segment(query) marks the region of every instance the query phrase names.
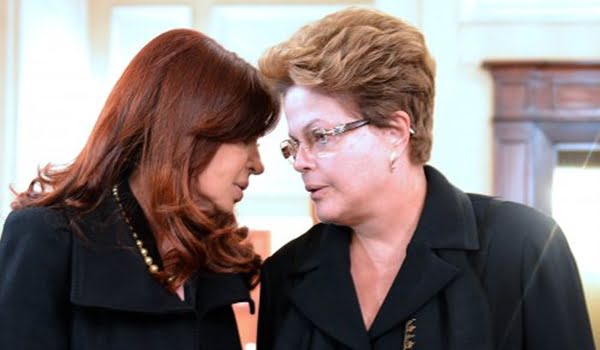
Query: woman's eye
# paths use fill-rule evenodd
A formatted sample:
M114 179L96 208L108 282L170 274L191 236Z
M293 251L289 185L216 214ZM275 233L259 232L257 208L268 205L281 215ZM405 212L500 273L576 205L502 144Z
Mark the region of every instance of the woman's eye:
M284 158L288 158L294 154L293 150L293 146L291 144L287 144L289 145L286 145L281 148Z
M323 129L316 129L311 132L312 139L312 143L318 143L323 144L327 142L327 135Z

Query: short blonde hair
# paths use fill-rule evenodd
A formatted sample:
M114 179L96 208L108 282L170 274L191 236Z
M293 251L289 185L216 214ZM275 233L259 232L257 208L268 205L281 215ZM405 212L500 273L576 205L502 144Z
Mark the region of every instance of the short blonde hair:
M259 66L264 75L275 83L282 95L294 84L318 89L328 95L352 101L364 118L380 128L390 126L390 116L399 109L407 112L411 118L411 125L415 132L410 141L410 158L413 163L422 164L429 160L432 146L432 131L435 88L435 63L428 51L423 35L413 26L387 14L375 10L362 8L349 8L329 15L303 27L288 40L268 49L260 59Z

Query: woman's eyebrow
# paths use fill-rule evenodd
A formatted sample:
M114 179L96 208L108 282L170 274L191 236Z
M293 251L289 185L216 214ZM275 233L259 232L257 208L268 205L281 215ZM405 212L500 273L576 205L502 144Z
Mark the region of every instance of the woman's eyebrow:
M310 131L314 129L317 124L324 122L322 119L316 118L317 119L313 119L301 129L302 134L305 134ZM289 138L295 140L293 141L298 141L298 139L294 136L292 134L288 134Z

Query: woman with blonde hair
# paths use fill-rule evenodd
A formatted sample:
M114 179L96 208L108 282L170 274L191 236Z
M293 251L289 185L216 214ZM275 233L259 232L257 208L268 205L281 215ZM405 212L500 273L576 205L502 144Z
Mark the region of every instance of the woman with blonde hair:
M12 205L13 211L6 220L0 244L0 349L32 349L242 349L231 304L239 302L252 302L248 291L256 285L261 260L247 240L247 229L237 225L233 212L234 204L241 200L251 177L264 171L257 147L257 139L273 128L277 121L280 108L278 100L256 69L206 36L193 30L179 29L164 33L152 40L136 55L114 87L85 146L73 163L65 167L48 166L42 169L26 191L18 194Z
M475 194L467 194L452 185L438 170L426 164L431 153L435 79L435 66L422 34L414 27L394 17L369 9L347 9L330 15L297 31L290 39L269 49L261 59L260 68L276 85L283 96L290 137L281 144L282 153L301 175L321 222L282 248L265 262L261 275L261 300L259 314L258 349L395 349L460 350L504 349L509 350L594 349L590 326L576 265L561 230L552 219L526 206Z

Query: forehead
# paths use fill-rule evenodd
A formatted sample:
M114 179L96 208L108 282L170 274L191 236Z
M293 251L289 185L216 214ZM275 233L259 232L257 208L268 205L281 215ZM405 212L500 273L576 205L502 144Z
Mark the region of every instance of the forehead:
M284 98L284 112L288 122L290 133L299 131L312 125L319 126L332 126L341 123L346 123L355 120L349 108L339 99L319 92L312 88L295 85L289 88Z

